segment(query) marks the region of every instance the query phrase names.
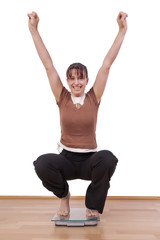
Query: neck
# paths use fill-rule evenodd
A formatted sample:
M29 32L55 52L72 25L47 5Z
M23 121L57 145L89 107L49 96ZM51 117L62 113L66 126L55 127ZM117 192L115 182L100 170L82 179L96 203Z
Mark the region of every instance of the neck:
M84 93L83 93L79 95L78 94L76 95L71 92L72 97L82 97L86 94Z

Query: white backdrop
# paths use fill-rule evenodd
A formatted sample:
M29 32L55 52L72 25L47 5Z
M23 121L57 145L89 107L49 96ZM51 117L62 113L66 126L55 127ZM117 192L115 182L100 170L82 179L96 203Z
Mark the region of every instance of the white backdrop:
M159 89L160 73L159 69L160 57L159 10L159 0L133 0L83 0L79 1L75 0L13 0L8 0L0 2L0 70L0 142L0 195L53 195L44 188L35 173L32 163L42 153L57 152L57 143L60 137L59 111L51 91L45 71L38 57L28 29L28 13L34 10L40 15L39 31L52 57L55 66L66 88L65 71L71 63L79 61L87 65L90 79L87 90L92 86L98 70L118 31L116 20L119 11L128 12L128 31L122 47L118 56L112 67L100 107L97 129L97 138L99 149L109 149L118 157L119 161L115 174L112 179L109 195L114 196L132 195L151 196L160 196L159 188L160 178L160 154L159 150L160 132L160 119L159 108L160 98ZM81 180L69 181L71 195L85 195L86 189L89 183Z

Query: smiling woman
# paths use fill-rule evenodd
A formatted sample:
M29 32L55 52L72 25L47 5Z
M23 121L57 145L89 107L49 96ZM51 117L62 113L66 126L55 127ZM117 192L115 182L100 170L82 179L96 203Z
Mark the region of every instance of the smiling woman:
M127 30L126 13L120 12L117 18L119 29L117 36L106 56L98 73L94 83L90 90L85 94L85 89L88 82L88 73L87 69L83 64L77 63L70 65L67 71L67 80L71 93L64 87L60 78L54 66L51 58L45 46L37 29L39 20L37 13L33 12L28 14L29 20L29 28L36 48L40 58L46 70L52 91L56 99L60 113L61 137L59 145L64 149L58 154L46 154L39 157L34 163L35 169L37 174L42 181L43 185L61 199L60 207L58 211L58 215L67 216L70 210L69 203L70 194L67 180L77 179L90 180L92 181L87 190L86 197L86 216L97 216L103 212L105 202L107 193L110 186L110 180L115 170L118 160L109 150L97 151L96 130L97 117L100 101L106 85L110 68L119 51Z
M88 73L87 69L83 64L79 63L75 63L71 65L70 65L67 71L66 76L67 74L67 79L68 85L71 91L73 97L82 97L83 99L84 95L85 89L88 82ZM81 102L81 99L78 100Z

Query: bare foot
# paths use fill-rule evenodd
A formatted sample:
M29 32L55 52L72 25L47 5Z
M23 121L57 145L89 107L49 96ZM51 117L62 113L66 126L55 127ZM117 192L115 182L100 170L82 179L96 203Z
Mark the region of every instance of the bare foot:
M69 215L70 210L69 201L70 197L70 193L68 193L66 197L62 198L60 201L60 205L59 209L57 213L57 215L66 217L67 216Z
M86 208L86 216L89 217L97 217L98 219L99 216L99 212L96 210L94 210Z

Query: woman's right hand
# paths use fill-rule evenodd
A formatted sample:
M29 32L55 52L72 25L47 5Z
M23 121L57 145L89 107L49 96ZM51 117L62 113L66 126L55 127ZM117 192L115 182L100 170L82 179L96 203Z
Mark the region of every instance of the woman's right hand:
M27 14L29 18L28 24L30 31L33 30L37 30L39 21L39 18L36 12L31 12L33 13Z

